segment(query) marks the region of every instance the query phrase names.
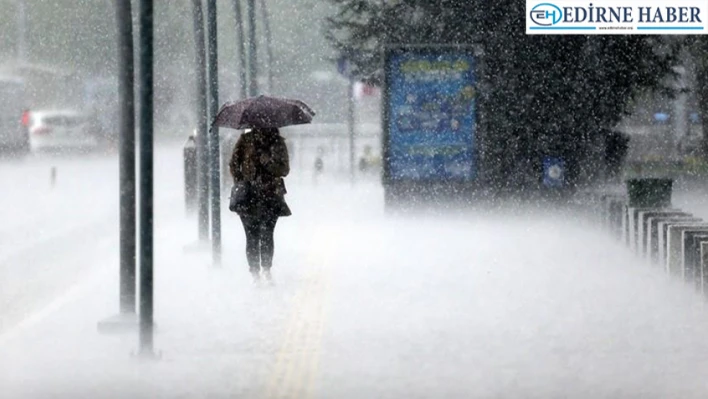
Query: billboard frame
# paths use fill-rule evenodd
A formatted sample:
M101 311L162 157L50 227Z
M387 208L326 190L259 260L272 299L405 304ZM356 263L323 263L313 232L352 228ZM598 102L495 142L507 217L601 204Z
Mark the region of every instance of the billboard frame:
M480 131L482 115L480 102L480 90L483 73L482 52L480 46L471 43L459 44L427 43L384 44L382 58L383 64L383 81L381 106L382 124L381 148L382 152L382 182L385 194L386 204L399 200L401 196L421 195L426 198L452 195L456 196L469 197L480 185L484 171L482 167L482 152L480 148L483 140ZM474 161L475 175L473 179L418 179L392 178L390 166L391 156L390 139L391 135L390 128L391 116L390 112L391 90L390 86L391 76L390 61L392 56L411 52L422 55L437 54L463 54L474 57L473 70L475 80L474 84L476 91L475 95L474 124L474 145L472 151Z

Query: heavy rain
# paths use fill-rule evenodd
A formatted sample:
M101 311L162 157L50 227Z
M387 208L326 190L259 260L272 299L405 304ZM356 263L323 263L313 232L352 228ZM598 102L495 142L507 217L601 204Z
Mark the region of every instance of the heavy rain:
M702 374L708 371L708 138L703 134L708 118L708 7L699 1L635 3L510 0L0 0L0 398L705 398L708 390Z

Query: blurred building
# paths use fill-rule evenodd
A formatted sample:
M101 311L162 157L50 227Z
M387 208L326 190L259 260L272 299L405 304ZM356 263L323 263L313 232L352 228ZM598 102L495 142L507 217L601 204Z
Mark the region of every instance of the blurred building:
M686 50L682 55L682 64L675 69L675 76L667 78L665 82L666 87L676 91L673 95L667 90L640 93L631 105L629 114L621 121L617 128L631 137L628 159L632 161L675 161L698 155L703 135L700 112L700 102L697 87L695 66L692 55Z
M45 64L38 64L15 62L0 65L0 73L22 78L25 83L28 106L32 109L47 108L77 108L83 104L83 84L81 78L72 71Z

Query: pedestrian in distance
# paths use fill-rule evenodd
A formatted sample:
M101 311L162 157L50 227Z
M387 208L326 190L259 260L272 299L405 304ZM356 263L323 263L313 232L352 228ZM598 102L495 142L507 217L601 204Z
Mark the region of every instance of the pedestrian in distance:
M318 146L314 165L313 184L317 184L319 177L323 174L324 170L324 162L323 158L325 152L324 147Z
M234 184L246 182L247 188L243 204L234 210L240 217L246 235L246 255L249 268L255 283L259 282L262 276L267 282L272 282L271 270L274 256L274 231L278 218L292 215L284 197L287 192L283 178L287 176L290 170L288 150L284 139L277 128L254 128L240 136L235 145L229 165Z

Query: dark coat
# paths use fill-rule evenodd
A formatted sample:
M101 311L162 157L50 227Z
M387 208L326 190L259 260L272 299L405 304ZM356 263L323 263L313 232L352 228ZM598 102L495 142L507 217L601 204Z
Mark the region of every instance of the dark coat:
M249 132L241 135L237 141L229 165L234 182L243 181L249 182L252 194L249 199L248 204L240 214L262 218L278 216L290 216L291 212L284 198L286 190L283 178L289 174L290 169L288 153L284 138L278 134Z

